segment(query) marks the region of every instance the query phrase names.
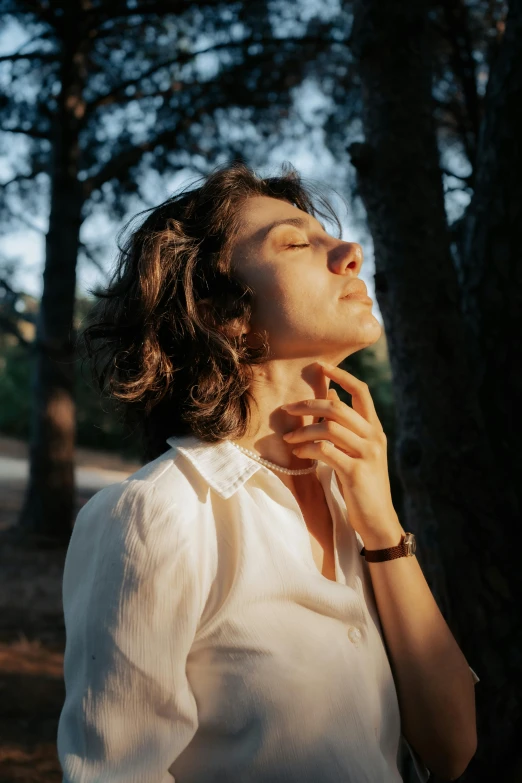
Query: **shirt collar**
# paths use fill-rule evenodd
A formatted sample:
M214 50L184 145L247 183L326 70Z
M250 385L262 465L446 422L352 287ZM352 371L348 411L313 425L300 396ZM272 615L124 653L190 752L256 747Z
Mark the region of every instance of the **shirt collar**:
M166 441L174 450L182 453L193 465L207 483L223 498L227 499L253 475L259 470L271 470L245 454L229 441L225 440L214 443L208 443L193 435L189 434L181 436L171 436ZM327 467L325 463L319 462L318 469Z

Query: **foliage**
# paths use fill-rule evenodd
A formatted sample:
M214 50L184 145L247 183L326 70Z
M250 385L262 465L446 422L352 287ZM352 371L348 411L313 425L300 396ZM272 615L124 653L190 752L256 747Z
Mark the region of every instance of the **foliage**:
M26 440L29 434L30 410L30 369L29 354L26 348L19 344L4 346L0 355L0 433Z
M136 441L124 429L109 401L103 400L90 383L88 367L82 367L78 361L76 372L77 424L77 444L84 447L117 452L124 458L139 459L140 455ZM21 344L11 344L0 347L0 432L5 435L25 440L29 439L31 408L31 351Z
M108 0L104 3L66 4L58 0L39 5L18 0L0 0L0 15L26 33L26 42L16 51L0 57L0 83L3 120L0 136L0 153L4 151L14 170L0 190L0 211L5 231L34 225L30 215L46 213L58 144L70 150L84 202L82 218L109 216L119 221L131 205L149 203L147 188L165 188L164 180L185 169L205 174L217 163L238 157L262 163L273 146L281 142L281 130L288 117L292 89L301 83L313 60L335 44L320 8L308 19L302 18L301 3L294 4L291 22L274 3L252 2L223 3L212 1L187 3ZM97 237L81 240L80 259L102 269L106 247ZM18 144L19 155L9 153Z

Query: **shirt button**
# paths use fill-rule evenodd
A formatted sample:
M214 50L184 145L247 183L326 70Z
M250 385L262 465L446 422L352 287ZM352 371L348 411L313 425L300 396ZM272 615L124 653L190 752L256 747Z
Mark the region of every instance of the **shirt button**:
M362 635L360 629L351 625L348 629L348 636L354 645L358 645L361 639Z

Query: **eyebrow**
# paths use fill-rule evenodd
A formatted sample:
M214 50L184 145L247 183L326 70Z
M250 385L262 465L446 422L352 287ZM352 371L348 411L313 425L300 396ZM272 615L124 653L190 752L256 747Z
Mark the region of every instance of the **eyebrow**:
M270 224L263 232L261 236L261 240L264 240L273 229L280 225L286 224L293 225L303 228L312 228L311 221L305 218L297 217L292 218L286 218L275 221ZM324 225L319 221L318 221L323 231L326 231Z

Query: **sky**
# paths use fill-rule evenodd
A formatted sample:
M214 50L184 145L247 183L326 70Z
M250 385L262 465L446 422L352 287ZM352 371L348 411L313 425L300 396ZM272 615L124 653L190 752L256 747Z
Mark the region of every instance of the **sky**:
M327 191L332 187L342 194L349 163L348 159L341 165L333 157L324 142L322 130L319 125L296 145L290 146L281 143L267 162L266 168L255 168L260 175L272 174L283 161L290 161L305 178L310 178L325 186ZM18 259L12 283L18 289L39 298L42 293L46 222L47 215L31 215L30 222L35 230L28 226L7 234L0 234L0 254L4 257ZM359 242L363 247L364 261L360 275L374 301L373 311L376 318L383 323L375 295L373 245L370 234L354 225L350 219L349 206L330 190L330 197L342 224L342 240ZM108 273L116 257L116 234L127 219L147 205L136 204L120 225L109 221L101 210L84 222L81 232L82 241L88 242L89 238L96 238L97 242L106 241L107 249L104 265ZM150 203L160 203L180 187L199 177L201 172L186 169L167 180L151 170L145 182L146 195ZM300 114L312 118L314 110L319 109L324 101L319 85L309 81L295 90L295 102ZM0 156L0 183L7 181L14 172L11 162L13 158L23 156L24 140L19 134L10 134L9 156ZM77 289L82 295L104 280L104 276L88 261L78 263L77 276ZM21 28L9 24L0 34L0 54L7 54L18 49L27 36ZM466 198L454 204L458 212L466 206ZM458 170L458 161L452 161L453 168ZM327 224L327 229L335 234L334 227Z

